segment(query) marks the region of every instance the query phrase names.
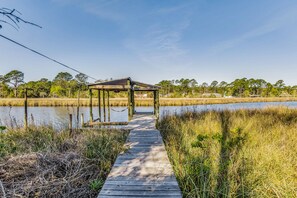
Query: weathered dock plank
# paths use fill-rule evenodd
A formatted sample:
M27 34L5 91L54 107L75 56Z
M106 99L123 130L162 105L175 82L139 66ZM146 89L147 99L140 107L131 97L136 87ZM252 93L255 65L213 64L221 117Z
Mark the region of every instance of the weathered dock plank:
M173 170L168 158L162 138L159 131L155 127L155 120L153 116L145 114L141 115L138 114L133 117L128 126L131 130L126 143L129 148L126 152L118 156L114 165L102 189L99 194L99 198L126 197L171 197L182 197L182 195L174 174Z

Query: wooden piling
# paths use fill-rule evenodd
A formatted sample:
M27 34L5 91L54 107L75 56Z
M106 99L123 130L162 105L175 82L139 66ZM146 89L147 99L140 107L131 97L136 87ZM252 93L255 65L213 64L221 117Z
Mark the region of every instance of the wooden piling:
M135 91L133 89L131 94L132 100L131 98L132 102L132 117L135 112L135 94L134 96Z
M154 115L156 115L156 91L153 91L153 101L154 111Z
M102 91L98 90L98 108L99 122L101 122L101 92Z
M157 121L159 118L159 110L160 106L159 99L159 90L157 90L156 93L156 113Z
M108 122L110 122L110 94L108 90L107 93L107 101L108 115Z
M89 89L89 101L90 115L90 120L92 123L93 119L92 105L93 107L92 102L92 89Z
M81 127L83 128L85 126L84 119L84 114L82 112L81 117Z
M73 129L72 124L73 126L72 118L72 114L69 114L69 135L72 136L73 134Z
M127 80L127 85L129 86L128 91L128 117L129 121L132 119L133 115L132 100L132 90L131 81L129 80Z
M103 112L104 116L103 114L104 118L104 122L106 122L106 106L105 101L106 103L105 98L105 90L103 90Z
M25 88L25 94L24 92L25 97L24 104L24 126L27 131L28 125L28 105L27 92L27 88Z
M160 91L156 90L154 92L153 90L154 100L154 114L157 118L158 120L159 116L159 92Z
M78 90L77 99L77 110L76 115L77 113L76 120L76 126L78 129L79 125L79 115L80 101L80 90Z
M32 113L30 114L31 118L31 125L35 126L33 125L35 125L34 118L33 114Z

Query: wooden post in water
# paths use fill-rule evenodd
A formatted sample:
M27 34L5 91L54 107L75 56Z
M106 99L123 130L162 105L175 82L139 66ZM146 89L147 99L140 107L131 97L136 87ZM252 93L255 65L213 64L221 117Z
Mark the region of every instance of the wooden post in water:
M89 101L90 115L90 122L93 122L93 118L92 105L92 89L89 89Z
M73 125L72 118L72 114L69 114L69 135L72 136L73 134L72 123Z
M103 114L104 118L104 122L106 122L106 106L105 101L106 103L105 98L105 90L103 90L103 112L104 116Z
M133 89L131 92L131 94L132 100L131 98L132 102L132 117L134 115L135 111L135 97L134 93L135 93Z
M81 117L81 127L83 128L85 126L84 121L84 114L82 112Z
M77 99L77 109L76 124L77 129L79 126L79 114L80 100L80 89L78 90Z
M108 90L107 93L107 100L108 114L108 122L110 122L110 94Z
M28 105L27 92L27 88L25 88L25 91L24 95L25 93L24 108L24 127L27 131L28 125Z
M156 91L153 91L153 98L154 102L153 100L154 110L154 115L156 115Z
M34 117L32 113L30 114L31 118L31 123L34 127L35 124L34 121Z
M127 83L128 87L129 85L128 92L128 120L130 121L132 119L133 115L132 95L132 89L131 82L128 78Z
M158 120L159 116L159 92L160 91L156 90L154 92L153 90L154 100L154 114Z
M156 113L157 121L159 118L159 105L160 107L159 98L159 90L157 90L156 93Z
M99 122L101 122L101 92L98 88L98 108Z

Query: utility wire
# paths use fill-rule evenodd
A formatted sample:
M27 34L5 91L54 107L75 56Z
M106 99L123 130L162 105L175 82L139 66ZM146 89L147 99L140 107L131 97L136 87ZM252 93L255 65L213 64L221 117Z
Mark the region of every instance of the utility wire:
M82 72L81 72L78 70L69 66L58 61L43 54L24 45L7 37L0 34L1 37L20 46L32 52L37 54L54 62L75 72L83 74L92 79L96 81L97 79Z

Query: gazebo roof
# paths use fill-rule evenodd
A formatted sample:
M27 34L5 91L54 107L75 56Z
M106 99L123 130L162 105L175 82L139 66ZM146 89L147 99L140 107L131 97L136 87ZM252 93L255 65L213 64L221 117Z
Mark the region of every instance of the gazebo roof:
M88 85L89 89L105 90L120 91L125 91L129 89L136 91L155 91L160 89L161 87L154 85L144 83L140 82L134 81L129 77L128 78L118 79L109 81L101 82L90 84Z

